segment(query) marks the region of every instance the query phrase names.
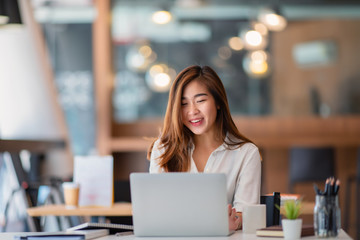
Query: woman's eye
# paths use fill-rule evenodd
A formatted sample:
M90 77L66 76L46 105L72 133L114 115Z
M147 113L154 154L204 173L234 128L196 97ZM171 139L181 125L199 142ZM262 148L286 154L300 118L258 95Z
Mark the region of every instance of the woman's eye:
M206 99L201 99L196 102L200 103L206 101L204 100Z
M182 107L183 106L187 105L187 103L181 103Z

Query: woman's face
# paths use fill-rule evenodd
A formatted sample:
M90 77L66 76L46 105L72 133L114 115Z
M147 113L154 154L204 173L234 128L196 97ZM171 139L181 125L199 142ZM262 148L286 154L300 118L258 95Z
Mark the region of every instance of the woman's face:
M210 93L204 84L196 80L191 82L184 88L182 97L181 106L182 121L185 126L189 129L196 135L201 135L211 133L215 133L216 128L215 123L217 115L217 108L214 97Z

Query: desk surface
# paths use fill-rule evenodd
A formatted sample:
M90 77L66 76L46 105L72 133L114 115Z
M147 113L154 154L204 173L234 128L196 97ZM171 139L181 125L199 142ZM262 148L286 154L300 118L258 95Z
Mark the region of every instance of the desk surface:
M57 216L132 216L132 210L131 203L114 203L113 207L81 207L74 209L66 209L64 205L49 205L34 207L27 209L27 213L32 217L45 216L50 216L48 215ZM303 202L302 210L302 214L306 215L313 214L314 202ZM283 212L283 209L280 211Z
M75 209L69 209L65 208L65 205L46 205L42 206L34 207L27 209L27 213L31 216L35 217L38 216L47 216L51 215L56 216L132 216L132 210L131 203L115 203L110 207L79 207Z
M254 234L245 234L241 232L243 231L238 231L228 237L214 237L210 239L215 240L253 240L258 239L265 240L269 240L284 239L282 238L267 238L263 237L259 238ZM100 238L96 238L96 240L141 240L139 239L146 240L157 240L160 238L153 237L155 238L150 237L142 238L137 238L133 235L119 236L112 235L108 235ZM202 240L209 239L209 237L169 237L171 238L166 237L162 237L161 240ZM0 239L3 240L14 240L14 236L24 235L29 234L35 234L33 233L0 233ZM347 234L345 231L341 230L337 238L326 238L329 239L351 239ZM314 236L310 236L308 237L301 238L304 239L308 240L312 240L321 239Z

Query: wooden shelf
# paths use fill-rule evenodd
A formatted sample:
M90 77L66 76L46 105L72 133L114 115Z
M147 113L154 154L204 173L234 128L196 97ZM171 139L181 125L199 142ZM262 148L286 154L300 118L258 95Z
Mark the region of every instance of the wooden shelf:
M288 148L292 146L312 146L317 147L322 146L345 147L355 147L360 146L360 116L352 116L348 117L332 117L328 118L308 117L299 118L261 117L235 117L234 120L240 131L255 142L260 148ZM152 132L147 126L151 125L158 126L159 120L155 120L147 123L129 124L119 124L118 129L125 129L129 132L133 131L137 135L142 132L146 132L147 136L120 136L112 137L109 141L109 151L114 152L142 152L147 151L152 141L151 137L158 136L158 128L153 128ZM142 130L145 126L147 130Z
M132 210L131 203L115 203L110 207L80 207L73 209L68 209L63 205L47 205L29 208L27 210L28 216L46 216L50 215L55 216L132 216Z
M140 152L147 151L151 143L151 140L147 140L142 137L117 137L119 138L115 138L111 139L110 144L110 148L112 152Z
M22 150L28 150L32 152L45 152L53 148L65 148L66 145L64 140L16 140L0 139L0 152L6 151L13 152L18 152Z

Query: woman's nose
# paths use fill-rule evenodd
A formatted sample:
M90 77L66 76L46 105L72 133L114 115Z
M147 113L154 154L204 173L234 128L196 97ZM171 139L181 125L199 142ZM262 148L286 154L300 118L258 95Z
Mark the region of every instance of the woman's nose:
M198 113L199 111L196 105L197 104L190 104L190 113L195 114L193 113Z

